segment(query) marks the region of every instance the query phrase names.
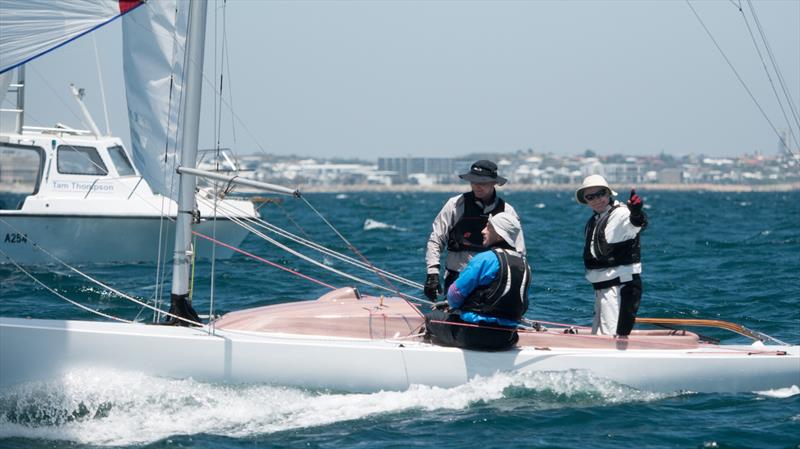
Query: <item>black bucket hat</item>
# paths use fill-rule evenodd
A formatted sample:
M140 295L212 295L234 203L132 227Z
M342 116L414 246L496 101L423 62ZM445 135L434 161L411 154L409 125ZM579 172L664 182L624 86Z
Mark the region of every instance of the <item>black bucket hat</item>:
M506 183L507 179L497 174L497 165L491 161L485 160L480 160L471 165L469 173L459 175L460 178L473 183L482 183L495 182L499 185L502 185Z

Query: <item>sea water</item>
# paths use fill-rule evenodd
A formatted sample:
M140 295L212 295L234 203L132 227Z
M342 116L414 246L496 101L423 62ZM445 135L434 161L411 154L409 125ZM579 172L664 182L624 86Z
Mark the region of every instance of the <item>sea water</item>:
M504 448L509 447L593 447L800 448L800 389L796 386L778 390L734 394L658 393L636 390L581 371L560 373L498 374L449 389L415 386L407 391L357 394L260 384L230 385L157 378L134 372L86 369L46 382L29 383L0 391L0 448L146 447L151 448L352 447ZM642 191L651 224L642 236L644 294L639 316L717 319L736 322L794 344L800 343L800 192L728 193ZM263 218L294 233L360 259L351 247L377 266L421 283L425 277L424 251L432 219L450 195L441 193L350 193L346 195L310 194L306 197L350 243L344 242L301 201L289 199L261 207ZM503 195L521 215L533 273L529 319L588 325L593 311L593 292L582 276L583 227L591 211L575 203L571 192L510 192ZM314 299L329 289L242 255L214 264L213 314L279 302ZM39 286L13 266L0 265L0 316L95 319ZM149 320L150 313L86 281L64 266L34 267L31 274L64 296L113 315ZM161 282L170 280L152 264L79 265L79 269L123 291L145 299L159 296ZM243 245L243 249L336 287L354 284L251 236ZM197 262L194 305L200 314L211 312L211 263ZM331 257L316 257L325 264L381 283L379 279ZM745 341L720 331L696 329L703 334L731 343ZM361 286L363 293L380 294L372 287ZM421 297L421 292L408 287L404 292Z

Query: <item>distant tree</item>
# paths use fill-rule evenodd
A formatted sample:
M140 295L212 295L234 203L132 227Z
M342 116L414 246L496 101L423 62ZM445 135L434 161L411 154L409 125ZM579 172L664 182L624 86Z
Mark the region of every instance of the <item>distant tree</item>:
M584 153L584 157L589 158L593 157L597 157L597 153L590 149L586 149Z

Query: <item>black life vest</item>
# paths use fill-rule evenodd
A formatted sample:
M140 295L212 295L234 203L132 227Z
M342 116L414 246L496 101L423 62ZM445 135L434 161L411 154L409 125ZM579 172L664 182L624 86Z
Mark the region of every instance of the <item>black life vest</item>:
M489 248L482 246L482 237L481 232L487 224L489 215L493 215L492 216L504 211L505 204L504 200L498 197L496 207L488 213L484 213L483 208L476 204L476 199L473 192L467 192L462 195L464 204L464 212L460 219L456 222L448 234L448 238L447 247L448 251L457 252L461 251L480 252L486 251Z
M495 248L491 249L499 259L500 265L496 278L487 286L479 287L472 292L461 307L461 311L471 311L483 315L519 321L527 310L529 305L528 296L528 290L530 283L530 270L525 256L513 250Z
M605 236L605 231L609 218L615 209L622 206L615 204L600 220L598 214L594 214L585 227L585 245L583 254L584 264L587 269L599 269L632 264L640 262L640 239L638 233L635 238L616 243L608 243ZM595 255L591 252L592 244Z

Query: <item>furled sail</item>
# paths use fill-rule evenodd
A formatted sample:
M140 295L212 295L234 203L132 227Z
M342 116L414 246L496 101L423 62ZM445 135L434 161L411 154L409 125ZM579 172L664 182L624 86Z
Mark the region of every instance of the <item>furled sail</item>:
M178 186L172 182L180 153L178 127L183 78L183 72L189 5L189 0L160 0L148 2L147 6L127 15L123 20L123 62L133 158L135 164L154 191L176 199Z
M143 4L143 0L2 0L0 4L0 74L26 63L110 22Z

